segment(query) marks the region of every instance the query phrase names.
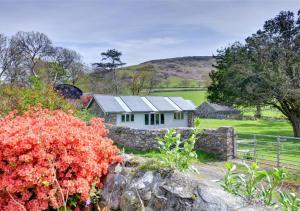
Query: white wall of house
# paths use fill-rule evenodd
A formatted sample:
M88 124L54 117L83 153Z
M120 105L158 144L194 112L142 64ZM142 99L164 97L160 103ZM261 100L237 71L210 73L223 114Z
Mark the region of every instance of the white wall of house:
M146 113L128 113L130 117L130 114L134 114L134 121L128 121L122 122L122 114L117 114L116 125L120 126L124 126L132 128L143 129L153 129L166 128L183 127L187 127L188 125L188 114L187 112L183 112L183 119L174 119L174 112L164 112L164 124L161 124L161 123L159 118L159 124L156 124L156 120L154 121L154 125L151 125L151 121L149 116L149 124L145 126L145 114L148 114ZM153 113L156 114L158 113Z

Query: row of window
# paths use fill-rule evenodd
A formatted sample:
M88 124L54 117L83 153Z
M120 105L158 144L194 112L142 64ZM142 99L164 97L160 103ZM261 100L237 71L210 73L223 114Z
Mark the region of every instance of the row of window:
M175 113L174 114L174 119L177 120L184 119L184 113L182 112L177 112Z
M153 125L164 124L165 122L165 117L163 113L161 114L157 113L157 114L152 113L150 114L145 114L145 125L150 125L148 124Z
M145 114L145 125L153 125L164 124L165 122L165 117L163 113L152 113L148 114ZM134 120L134 114L122 114L121 117L121 121L124 122L133 122ZM175 113L174 114L174 120L179 120L184 119L184 113L182 112L177 112Z
M134 114L122 114L121 119L122 122L133 122L134 120Z

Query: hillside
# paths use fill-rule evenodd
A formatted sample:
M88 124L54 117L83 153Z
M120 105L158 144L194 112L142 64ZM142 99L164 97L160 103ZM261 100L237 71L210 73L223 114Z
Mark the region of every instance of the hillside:
M188 57L182 57L163 59L153 60L144 62L138 65L134 65L120 68L117 72L117 76L122 85L122 92L125 94L130 94L129 87L130 89L130 84L128 84L133 71L139 70L141 66L148 65L153 65L157 73L156 76L159 80L159 83L154 87L161 88L188 87L206 87L210 84L209 73L213 68L212 65L214 62L214 58L210 56L190 56ZM109 89L111 84L111 79L107 78L94 78L93 75L87 74L85 76L80 78L76 85L86 92L96 91L100 93L109 93Z
M155 66L155 67L161 75L163 79L167 79L169 77L177 77L183 79L197 80L204 81L208 81L209 79L209 73L212 69L212 64L214 63L214 59L210 56L192 56L190 57L183 57L163 59L157 60L153 60L142 63L141 65L146 64L150 64Z
M193 87L206 86L210 83L209 76L209 72L213 69L212 65L214 62L214 58L210 56L190 56L188 57L180 57L163 59L153 60L141 63L142 64L122 68L121 74L125 79L127 74L128 76L128 71L134 70L138 70L139 67L143 65L153 65L155 69L156 69L158 73L157 77L161 80L159 87Z

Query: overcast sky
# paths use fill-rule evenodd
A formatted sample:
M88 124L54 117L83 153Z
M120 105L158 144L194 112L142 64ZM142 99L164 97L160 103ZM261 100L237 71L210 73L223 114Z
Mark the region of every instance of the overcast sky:
M123 52L123 61L129 64L135 64L149 60L174 57L204 55L213 55L217 49L239 40L240 41L262 27L265 20L273 17L283 10L291 10L295 12L300 8L300 0L105 0L4 0L0 0L0 32L10 36L20 30L25 31L39 31L48 35L55 45L71 48L79 52L87 64L98 61L100 57L100 52L110 48L115 48Z

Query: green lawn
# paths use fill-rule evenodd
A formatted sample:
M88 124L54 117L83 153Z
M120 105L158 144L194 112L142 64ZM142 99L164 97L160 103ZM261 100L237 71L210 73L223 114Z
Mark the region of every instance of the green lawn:
M282 119L285 118L283 114L279 111L273 108L264 107L263 109L262 107L262 116L265 117L282 118ZM245 116L249 116L253 117L255 114L255 108L247 108L245 109L240 109L242 110L242 114Z
M232 120L210 119L202 119L201 124L203 129L204 128L217 128L223 126L231 126L235 128L237 133L249 133L274 135L283 136L293 136L292 129L291 125L286 121L282 121L260 120Z
M265 134L274 135L289 136L293 136L291 125L286 121L282 120L232 120L210 119L202 119L202 128L215 128L223 126L231 126L235 128L238 133L248 133ZM196 104L194 105L199 105L206 100L206 91L172 91L168 92L156 92L151 94L158 96L180 96L186 99L192 100ZM278 118L282 116L280 112L274 109L269 108L265 108L262 112L263 116L270 117L276 117ZM255 108L251 109L246 109L242 114L249 116L254 116Z
M197 107L199 105L206 100L206 91L173 91L171 92L158 92L152 93L152 95L159 96L180 96L184 98L185 99L192 100Z

